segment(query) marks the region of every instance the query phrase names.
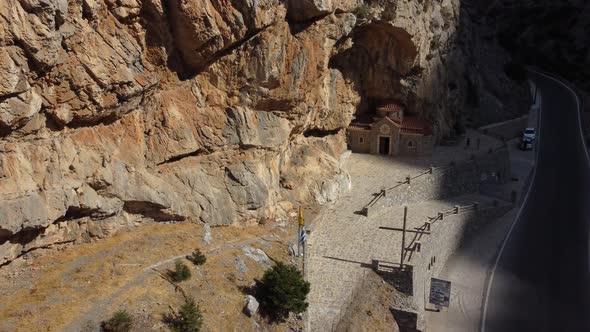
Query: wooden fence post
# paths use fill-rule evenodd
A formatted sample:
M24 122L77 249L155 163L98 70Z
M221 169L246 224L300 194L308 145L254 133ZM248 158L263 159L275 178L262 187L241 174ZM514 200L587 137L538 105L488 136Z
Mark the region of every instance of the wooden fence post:
M368 207L364 207L361 212L365 217L368 217L369 215L369 209Z
M407 219L407 215L408 207L404 206L403 222L402 235L401 252L400 263L400 267L403 271L404 266L405 248L405 239L406 231Z

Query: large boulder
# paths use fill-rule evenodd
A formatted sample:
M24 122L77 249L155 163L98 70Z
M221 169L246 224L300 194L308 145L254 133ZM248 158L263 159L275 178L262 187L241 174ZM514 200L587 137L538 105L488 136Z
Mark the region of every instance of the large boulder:
M250 317L253 317L258 311L259 307L259 303L256 298L250 295L246 295L246 304L244 308L244 312Z

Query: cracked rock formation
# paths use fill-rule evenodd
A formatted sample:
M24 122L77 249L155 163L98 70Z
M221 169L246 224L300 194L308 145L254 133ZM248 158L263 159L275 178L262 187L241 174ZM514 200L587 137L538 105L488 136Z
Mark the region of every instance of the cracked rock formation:
M437 138L456 135L457 123L481 122L483 111L476 96L487 94L499 101L492 106L498 119L524 112L526 89L510 82L491 86L485 72L479 72L481 42L470 17L457 0L432 1L290 0L187 0L5 0L0 5L0 265L38 247L105 236L122 226L154 221L198 220L211 225L256 222L269 218L284 218L295 204L328 203L350 188L350 178L341 168L346 147L344 128L376 99L395 99L434 121ZM504 57L493 45L485 45Z

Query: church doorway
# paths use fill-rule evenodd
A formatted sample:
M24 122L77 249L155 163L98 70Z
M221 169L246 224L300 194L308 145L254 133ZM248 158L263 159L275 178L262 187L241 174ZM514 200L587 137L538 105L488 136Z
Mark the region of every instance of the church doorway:
M389 155L390 147L390 137L386 137L380 136L379 139L379 154L385 155Z

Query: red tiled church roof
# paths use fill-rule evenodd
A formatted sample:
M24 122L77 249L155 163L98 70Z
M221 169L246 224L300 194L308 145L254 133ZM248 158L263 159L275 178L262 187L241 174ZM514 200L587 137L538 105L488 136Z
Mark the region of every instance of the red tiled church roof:
M404 112L404 106L391 101L385 101L377 108L383 116L391 123L399 128L400 128L401 134L432 135L433 132L431 122L421 117L413 115L409 115L403 116L403 113L394 116L395 113ZM369 114L362 114L350 124L349 129L356 130L370 130L372 125L384 117L375 117L371 118ZM401 124L397 117L398 117L402 118Z
M431 135L432 131L431 123L427 120L423 118L416 116L405 116L401 124L401 134L410 134Z

